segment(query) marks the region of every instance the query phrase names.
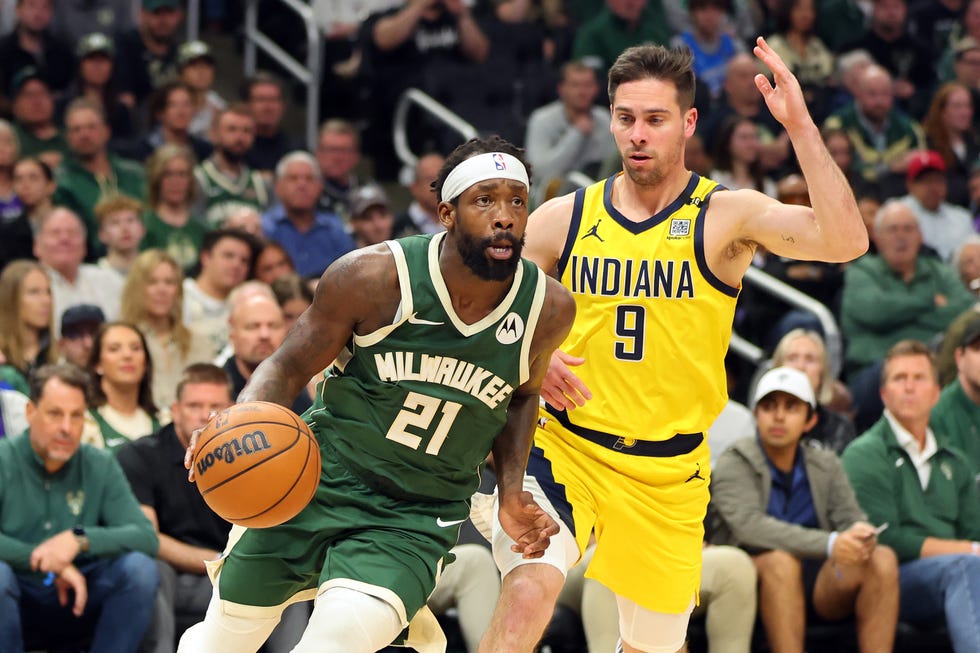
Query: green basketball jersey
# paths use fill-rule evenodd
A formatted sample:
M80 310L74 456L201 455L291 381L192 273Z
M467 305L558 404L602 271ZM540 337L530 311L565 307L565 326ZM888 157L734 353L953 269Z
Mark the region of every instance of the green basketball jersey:
M394 323L367 335L354 335L349 349L322 382L313 405L306 415L324 444L336 450L342 461L368 485L397 498L431 501L467 500L477 488L481 467L505 421L507 408L514 391L529 378L529 350L545 294L545 277L534 264L522 259L508 294L490 314L472 325L464 324L455 313L438 265L439 250L446 233L410 237L388 243L396 263L401 293L400 307Z
M245 167L237 179L231 179L221 172L210 158L194 168L194 176L204 199L204 222L209 229L216 229L222 227L229 216L241 208L254 208L260 213L268 207L270 199L268 189L259 172Z

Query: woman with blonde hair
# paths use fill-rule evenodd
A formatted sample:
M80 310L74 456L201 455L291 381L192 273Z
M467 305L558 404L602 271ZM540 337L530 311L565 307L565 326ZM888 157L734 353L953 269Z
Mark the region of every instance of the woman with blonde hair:
M0 344L0 350L10 366L26 379L34 368L56 360L55 348L51 340L53 329L53 305L50 281L40 264L35 261L22 259L8 263L0 275Z
M210 362L211 352L206 339L185 326L183 319L183 276L178 262L165 251L153 249L141 253L134 261L123 290L121 304L121 316L123 321L136 325L146 338L148 350L153 361L153 372L151 384L155 404L160 407L165 423L169 414L169 407L175 398L175 390L184 369L191 363Z
M851 420L843 414L828 407L835 402L835 381L831 374L828 357L822 336L815 331L798 328L790 331L783 336L776 347L772 359L773 367L786 366L797 368L805 373L810 380L817 398L818 404L816 412L817 422L803 437L813 444L834 451L840 456L844 449L856 436L855 428Z
M157 248L164 250L176 260L182 270L189 270L197 264L200 251L207 229L202 221L192 214L192 207L196 199L197 187L193 177L193 171L196 161L192 152L186 145L166 144L156 150L147 161L148 209L144 217L146 232L140 248L146 250Z
M929 148L938 152L946 165L947 194L946 201L965 207L969 206L970 198L968 187L971 167L980 155L980 140L973 126L974 107L971 91L966 85L958 82L949 82L942 85L935 93L922 125Z
M100 448L114 450L129 441L150 435L161 427L150 385L153 367L144 336L135 325L120 321L101 325L96 335L87 370L92 376L93 402L86 416L81 441Z

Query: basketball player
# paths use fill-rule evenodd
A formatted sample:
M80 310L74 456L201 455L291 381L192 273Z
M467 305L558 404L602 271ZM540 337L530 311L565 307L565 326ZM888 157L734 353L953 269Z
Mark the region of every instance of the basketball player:
M526 255L568 287L577 303L577 319L570 335L554 355L541 392L548 405L541 410L524 487L563 524L542 558L532 560L511 555L507 530L493 529L494 553L505 579L492 625L481 643L481 652L522 653L531 651L548 621L567 569L577 562L594 529L598 544L587 574L616 593L623 650L670 653L683 648L690 613L696 603L710 471L705 432L727 401L724 361L742 277L759 247L777 256L840 262L858 257L869 246L866 232L848 183L830 157L807 110L798 82L761 37L754 52L774 73L774 88L761 74L755 80L772 113L786 128L813 196L813 208L784 205L754 190L727 191L683 167L685 141L695 133L694 82L690 53L649 45L626 49L610 69L611 128L623 161L622 173L544 204L529 220Z
M179 651L206 653L256 651L273 628L286 604L315 597L313 614L296 652L370 653L390 644L407 625L437 627L424 605L469 513L468 500L478 485L480 467L491 450L501 487L500 520L519 556L540 557L558 526L521 488L537 412L540 385L554 350L569 332L575 305L567 290L520 256L527 219L528 175L519 149L497 137L467 141L447 159L434 183L445 232L393 241L351 252L331 265L320 280L313 305L301 316L280 348L257 368L238 400L263 400L289 405L308 379L336 359L306 417L320 441L323 471L315 499L297 517L278 527L245 531L223 556L207 618L184 635Z

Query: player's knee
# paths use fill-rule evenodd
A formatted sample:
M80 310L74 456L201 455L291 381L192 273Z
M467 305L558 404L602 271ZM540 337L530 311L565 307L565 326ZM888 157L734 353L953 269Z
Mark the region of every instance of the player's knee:
M372 653L390 644L404 628L397 610L388 603L370 595L343 587L336 587L327 590L317 597L309 624L299 644L293 649L293 653Z
M524 614L542 613L551 615L564 581L564 575L554 567L546 564L522 565L506 576L502 588L505 599L513 607L515 611Z

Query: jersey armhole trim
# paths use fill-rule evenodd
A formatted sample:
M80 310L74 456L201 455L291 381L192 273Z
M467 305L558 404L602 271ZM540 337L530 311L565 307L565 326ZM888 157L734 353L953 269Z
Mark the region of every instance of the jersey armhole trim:
M408 319L413 313L414 307L411 282L405 251L397 241L391 240L385 242L392 254L397 272L399 283L401 298L392 323L384 326L371 333L363 335L353 334L353 343L357 346L366 347L374 345L380 342L404 321Z
M547 275L536 269L536 284L534 294L528 315L526 328L521 348L520 367L520 374L519 381L522 386L530 377L530 350L546 295L547 281Z
M586 188L579 188L575 192L572 214L566 237L564 247L556 267L556 278L561 278L567 265L573 247L580 228L585 198Z
M704 228L709 202L714 192L725 187L718 185L706 194L701 204L698 217L695 223L694 246L696 263L701 274L709 284L724 295L734 298L738 297L739 289L729 285L720 280L710 269L707 263L704 248Z

